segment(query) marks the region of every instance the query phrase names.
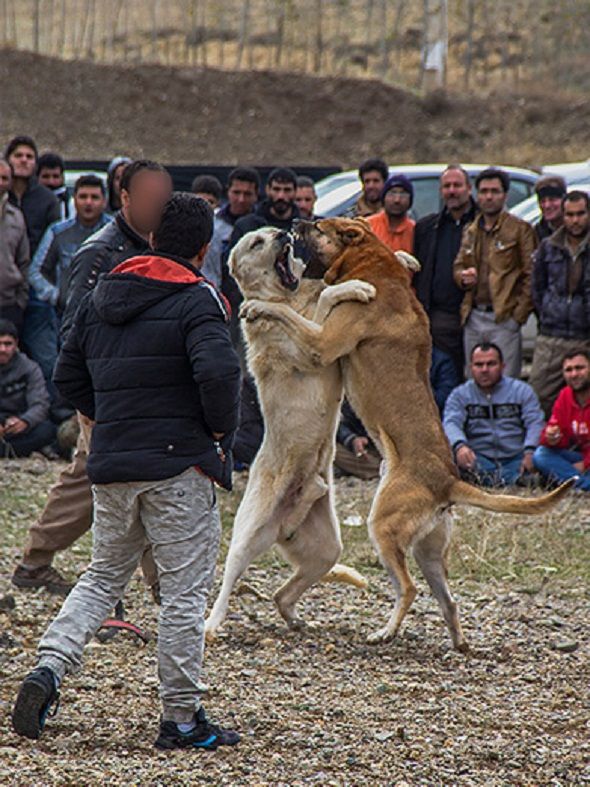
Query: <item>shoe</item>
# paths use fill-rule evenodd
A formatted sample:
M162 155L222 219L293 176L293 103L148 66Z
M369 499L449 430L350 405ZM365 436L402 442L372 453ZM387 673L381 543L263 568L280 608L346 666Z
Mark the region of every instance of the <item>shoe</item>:
M55 674L47 667L38 667L26 676L21 686L12 714L12 722L14 730L18 735L32 739L38 739L43 729L48 715L55 716L59 707L59 692L56 686ZM52 705L56 706L50 715Z
M22 588L44 588L50 593L54 594L67 595L75 585L69 582L54 568L50 565L42 566L34 568L27 568L19 564L14 572L11 580L13 585Z
M237 732L219 727L208 722L202 706L195 715L196 728L187 733L182 733L175 722L161 720L160 725L160 733L154 745L160 749L199 748L209 750L215 750L222 745L231 746L236 745L240 740L240 736Z

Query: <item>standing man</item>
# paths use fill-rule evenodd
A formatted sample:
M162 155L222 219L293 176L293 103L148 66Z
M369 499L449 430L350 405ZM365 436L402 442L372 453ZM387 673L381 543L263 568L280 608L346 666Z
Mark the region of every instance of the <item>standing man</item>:
M22 210L26 224L31 256L33 256L44 232L50 224L60 219L59 201L51 191L37 181L35 174L37 162L37 148L35 143L29 136L17 136L8 143L5 156L13 171L12 187L9 196L9 201ZM33 288L29 288L28 304L25 313L21 341L29 357L39 364L43 372L46 382L50 386L54 363L57 356L57 325L55 312L52 306L39 300Z
M383 206L381 197L389 172L388 168L384 161L378 158L373 158L365 160L360 166L358 172L362 187L362 193L353 207L346 215L353 217L368 217L380 211Z
M396 174L389 177L385 183L381 196L383 209L373 215L369 216L367 220L376 236L393 251L405 251L411 253L413 249L415 221L407 215L412 205L414 194L413 186L410 180L402 174Z
M443 203L443 211L425 216L417 222L414 234L414 254L421 264L421 269L413 275L413 284L417 296L429 317L434 351L445 354L452 359L455 369L454 387L462 382L464 370L463 334L460 311L464 293L456 284L453 277L453 263L459 251L464 228L474 220L477 208L471 194L471 182L468 174L459 164L449 164L440 177L440 193Z
M30 260L29 245L24 217L21 211L9 202L9 196L12 180L12 171L7 161L0 157L0 319L9 320L15 325L19 336L22 330L28 298L28 269Z
M443 427L453 451L457 465L463 475L487 486L514 484L523 474L533 472L533 453L538 444L544 420L538 401L533 390L527 383L503 375L504 366L501 349L492 343L481 343L473 347L470 360L472 379L454 389L447 400L444 412Z
M260 184L260 179L258 173L255 169L243 167L237 167L229 173L227 188L227 203L220 208L215 215L213 236L201 270L203 276L220 288L222 284L222 260L227 250L230 237L237 220L253 212L257 201Z
M529 224L509 214L505 209L510 177L503 170L490 168L480 172L476 179L477 199L481 214L465 230L460 250L454 265L454 280L465 292L461 308L462 323L464 327L464 344L466 358L473 346L482 341L493 342L501 348L509 377L520 377L522 346L521 328L532 310L531 281L532 256L536 245L535 232Z
M295 199L301 218L311 221L317 218L314 214L314 209L317 198L314 181L310 177L304 176L297 176L297 187Z
M76 181L73 198L75 213L73 217L51 225L45 233L33 258L29 272L29 280L40 300L49 302L55 307L59 320L65 307L68 275L72 259L84 241L111 221L111 217L105 213L106 203L105 187L101 179L94 175L83 175Z
M231 328L232 339L235 347L241 347L241 342L238 315L238 311L242 298L238 285L230 274L227 265L227 258L231 250L243 235L249 232L270 225L290 232L294 220L300 216L299 211L295 203L295 198L297 183L297 176L291 168L275 168L269 174L265 189L266 199L262 201L254 211L238 219L234 224L223 262L223 271L222 290L230 303L232 309Z
M585 350L569 352L563 360L563 374L566 385L561 391L555 403L548 423L541 437L541 444L536 450L534 456L535 467L548 478L561 483L575 476L579 476L574 487L586 491L590 491L590 353Z
M562 369L564 356L576 349L590 350L590 212L588 195L581 191L572 191L563 198L563 226L543 241L534 256L532 279L532 297L539 320L539 331L536 339L530 381L538 396L547 418L563 383Z
M239 734L210 724L200 703L199 682L204 643L204 612L214 573L221 529L212 479L231 489L231 443L237 426L240 370L227 330L227 312L215 290L198 275L212 231L213 215L207 203L193 195L177 193L165 205L160 225L149 239L154 252L126 260L100 280L94 293L82 300L58 363L55 378L61 392L87 418L95 421L88 467L95 498L94 543L92 561L39 643L39 664L23 681L11 718L16 734L36 740L41 734L48 711L58 701L58 688L65 675L79 668L83 650L113 605L120 599L142 555L146 540L151 546L160 577L162 603L159 617L158 666L162 714L156 746L161 749L215 748L239 743Z
M66 337L78 306L84 295L95 286L100 273L107 273L126 259L136 256L147 248L149 233L158 228L163 207L172 190L172 182L168 173L160 164L147 160L138 160L128 165L123 173L121 194L123 206L113 221L102 228L81 247L72 260L66 309L62 322L62 337ZM31 526L22 561L13 574L12 583L18 587L33 588L43 587L51 593L66 593L73 587L52 565L55 552L69 548L92 525L92 495L86 470L87 458L87 444L81 432L71 465L62 472L51 490L45 507L38 520ZM153 588L158 578L152 575L148 581Z
M208 202L214 211L219 208L223 194L223 188L221 183L216 176L208 174L202 174L195 177L192 183L191 188L192 193Z
M37 162L37 176L39 183L45 186L52 191L59 201L60 205L61 219L67 219L70 215L70 202L64 176L65 165L62 157L56 153L50 152L46 152L40 156Z
M535 191L541 211L541 218L534 226L535 231L539 242L550 236L563 225L563 199L567 192L565 180L556 174L539 178L535 185Z

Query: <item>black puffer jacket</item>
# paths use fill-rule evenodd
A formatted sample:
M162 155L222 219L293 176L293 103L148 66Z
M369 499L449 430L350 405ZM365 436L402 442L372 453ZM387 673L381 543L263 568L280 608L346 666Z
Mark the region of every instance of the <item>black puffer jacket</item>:
M61 325L61 335L64 340L73 322L77 308L85 294L94 288L101 273L108 273L122 262L147 250L147 242L132 229L119 211L114 220L95 233L83 243L73 257L69 268L67 284L64 289L67 293L67 299Z
M29 242L31 258L33 256L44 232L51 223L60 220L61 216L59 201L52 191L38 182L36 178L32 177L28 181L26 190L20 199L13 192L9 192L9 201L14 205L22 210L25 220Z
M573 339L587 340L590 335L590 246L587 238L579 248L577 254L578 276L573 272L574 261L569 250L565 244L565 229L561 228L541 243L533 258L532 285L532 297L539 319L539 330L542 335Z
M58 360L54 379L62 395L83 414L95 421L88 463L89 480L101 484L125 481L157 480L172 477L194 465L226 488L231 488L233 433L238 424L240 380L239 362L230 342L225 304L215 289L203 280L189 263L159 254L134 257L101 277L93 293L83 299ZM219 445L212 433L225 433Z

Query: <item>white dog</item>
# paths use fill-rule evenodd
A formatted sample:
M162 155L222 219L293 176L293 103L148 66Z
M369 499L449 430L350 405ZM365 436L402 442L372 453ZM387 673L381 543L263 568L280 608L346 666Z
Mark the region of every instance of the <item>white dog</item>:
M336 564L342 549L339 526L334 507L332 480L332 463L342 395L342 382L339 363L323 368L308 366L309 371L299 371L306 366L304 357L299 358L297 368L293 362L297 355L296 347L278 322L261 320L243 325L247 342L247 364L255 378L265 424L264 440L251 468L246 490L236 514L221 590L206 624L206 636L210 641L225 618L230 595L237 581L253 560L275 544L294 568L294 572L274 596L279 612L289 626L298 625L294 606L304 591L319 580L346 582L361 587L367 586L364 578L352 568ZM303 315L321 323L333 306L344 300L369 301L374 295L374 288L365 282L353 281L327 288L321 280L301 279L305 265L293 256L290 235L274 228L264 228L244 235L232 251L229 267L245 298L287 303Z

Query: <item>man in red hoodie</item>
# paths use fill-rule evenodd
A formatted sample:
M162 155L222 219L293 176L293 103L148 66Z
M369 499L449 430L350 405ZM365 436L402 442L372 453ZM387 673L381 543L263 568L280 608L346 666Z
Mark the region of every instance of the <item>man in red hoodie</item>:
M533 461L536 468L551 479L561 482L578 475L579 477L575 485L579 490L590 491L590 354L583 349L566 355L563 362L563 374L566 385L560 392L554 405L549 421L542 434L539 447L535 451Z

